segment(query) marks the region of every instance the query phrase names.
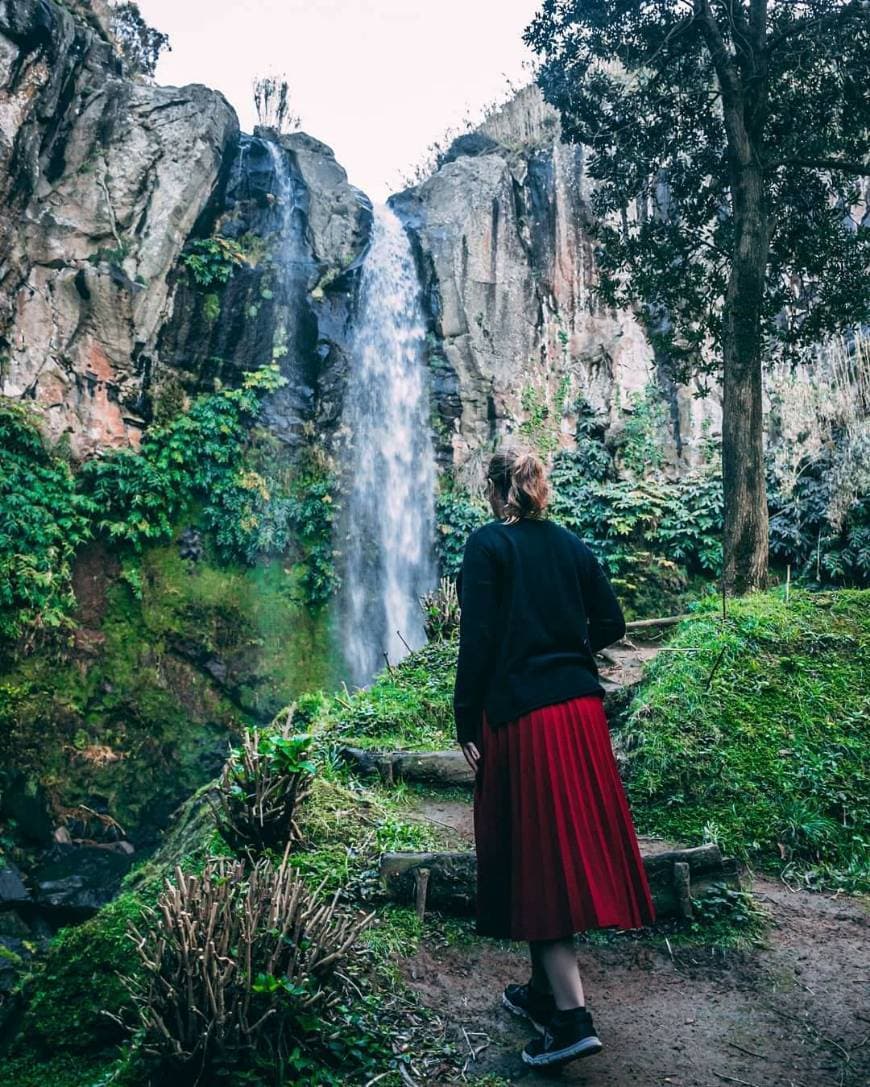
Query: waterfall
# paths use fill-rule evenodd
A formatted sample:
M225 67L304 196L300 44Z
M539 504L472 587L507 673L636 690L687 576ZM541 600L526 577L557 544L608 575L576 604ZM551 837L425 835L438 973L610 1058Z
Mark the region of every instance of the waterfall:
M435 473L425 355L425 335L418 280L410 243L398 216L389 207L375 207L371 246L361 269L350 373L345 394L343 422L350 434L342 515L344 534L344 574L340 605L343 646L351 681L362 686L385 664L384 653L392 665L407 653L406 645L416 649L426 641L418 596L433 586L437 578L433 550Z

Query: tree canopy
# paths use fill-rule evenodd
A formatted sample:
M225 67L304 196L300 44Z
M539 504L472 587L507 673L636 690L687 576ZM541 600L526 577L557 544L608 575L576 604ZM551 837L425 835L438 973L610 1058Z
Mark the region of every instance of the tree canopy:
M729 95L735 102L761 170L770 237L760 330L768 350L793 350L870 318L867 276L870 235L864 222L870 119L870 7L866 2L819 0L548 0L527 32L527 40L545 58L538 78L546 98L561 112L564 136L589 148L588 172L596 183L592 200L600 217L602 292L611 304L642 304L651 333L667 352L678 377L695 368L712 369L719 364L723 315L735 237L727 110Z
M544 60L538 78L546 99L560 110L565 138L587 146L595 209L599 217L601 291L607 302L638 307L659 355L675 377L722 368L723 411L724 585L738 591L763 586L767 580L768 531L763 440L762 364L773 352L793 350L870 318L867 274L870 245L866 223L867 138L870 127L870 7L863 0L547 0L525 37Z

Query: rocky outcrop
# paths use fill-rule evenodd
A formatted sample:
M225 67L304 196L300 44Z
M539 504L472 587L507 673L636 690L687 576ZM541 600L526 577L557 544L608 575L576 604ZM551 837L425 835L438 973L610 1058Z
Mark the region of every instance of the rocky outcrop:
M268 402L264 416L276 435L291 446L301 442L312 427L326 441L338 424L347 356L345 340L355 272L370 238L371 209L367 198L352 186L330 148L302 132L282 136L263 128L251 136L243 135L229 168L226 187L214 209L214 233L238 244L244 256L223 288L204 289L180 268L174 277L174 309L159 338L155 383L176 378L191 391L219 381L237 383L242 373L277 361L288 384Z
M73 453L80 458L105 447L136 444L163 390L211 388L216 380L237 382L243 372L277 360L289 382L268 406L268 423L292 445L309 425L327 433L338 425L346 357L344 341L352 272L369 240L370 207L325 145L301 132L281 137L268 129L240 138L235 113L221 95L202 86L160 87L129 75L109 34L106 13L98 0L62 5L54 0L0 3L0 165L4 170L0 235L5 257L0 272L0 393L31 399L41 407L52 439L67 435ZM186 243L213 233L239 243L244 257L226 286L205 289L188 275L180 258Z
M0 228L4 257L0 281L0 329L4 350L2 393L30 398L43 408L49 432L55 439L66 433L77 455L102 446L135 444L142 425L142 399L156 339L168 308L167 276L216 187L225 151L238 137L236 114L221 95L202 86L160 87L130 78L98 21L87 21L51 0L18 0L0 5L0 162L4 177Z
M590 188L581 147L560 143L558 117L544 102L536 87L528 87L476 131L459 139L442 158L440 168L420 185L391 198L415 237L435 344L433 352L433 390L439 414L449 425L444 460L473 467L477 450L510 432L534 413L546 412L551 441L570 445L580 401L617 427L635 395L656 378L656 360L640 325L631 313L606 311L594 295L595 259L590 232ZM673 453L699 435L701 416L718 417L713 402L699 409L690 389L665 390L678 402L669 441Z

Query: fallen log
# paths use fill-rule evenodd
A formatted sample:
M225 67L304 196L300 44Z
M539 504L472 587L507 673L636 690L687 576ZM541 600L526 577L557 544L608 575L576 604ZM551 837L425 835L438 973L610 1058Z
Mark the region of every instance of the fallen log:
M676 616L630 621L626 623L626 630L635 630L675 625L683 621L697 617L695 613L684 613Z
M474 913L476 886L476 856L472 852L415 853L398 852L382 854L379 873L384 894L396 902L415 906L420 916L427 909L459 915L469 915ZM643 861L658 918L692 917L692 904L718 884L739 888L738 868L735 860L723 857L715 843L697 847L673 850L644 856Z
M360 771L367 774L376 773L385 781L391 784L401 780L443 787L474 784L474 774L459 748L443 751L425 751L417 752L372 750L354 747L344 747L341 752L343 758L354 765Z

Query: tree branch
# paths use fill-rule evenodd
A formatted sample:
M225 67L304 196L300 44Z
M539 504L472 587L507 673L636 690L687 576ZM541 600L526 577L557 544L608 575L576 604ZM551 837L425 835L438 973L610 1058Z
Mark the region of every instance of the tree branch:
M863 163L824 158L816 159L789 158L769 161L765 168L773 168L781 166L793 166L818 169L837 170L861 176L870 176L870 163Z

